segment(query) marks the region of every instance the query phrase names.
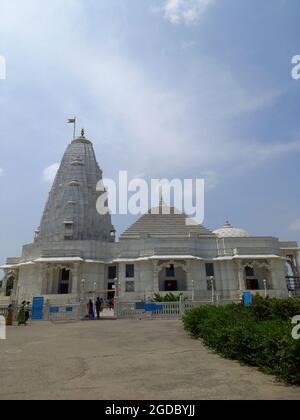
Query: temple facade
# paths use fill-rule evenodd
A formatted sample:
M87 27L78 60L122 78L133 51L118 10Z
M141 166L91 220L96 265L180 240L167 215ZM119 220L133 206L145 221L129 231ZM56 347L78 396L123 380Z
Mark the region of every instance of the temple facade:
M118 242L110 215L101 216L96 209L96 203L99 197L96 187L103 174L97 162L92 144L82 132L81 136L72 141L66 151L57 174L43 214L40 226L36 232L33 243L23 247L21 257L8 259L2 268L4 275L0 292L0 299L20 301L42 296L52 303L66 303L77 302L95 294L105 299L117 295L121 301L128 302L151 299L155 294L182 293L187 299L228 301L240 299L245 290L273 297L286 296L300 293L298 256L299 248L297 242L282 242L276 237L254 237L244 230L235 228L228 222L220 229L212 231L197 223L175 209L169 207L162 201L122 234Z

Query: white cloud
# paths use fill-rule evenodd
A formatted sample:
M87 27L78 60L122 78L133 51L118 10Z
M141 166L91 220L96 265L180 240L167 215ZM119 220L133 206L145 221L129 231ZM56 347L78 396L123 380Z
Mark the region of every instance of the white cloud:
M205 13L207 9L215 0L166 0L163 10L164 12L165 18L174 24L178 24L183 23L190 24L198 22L201 16Z
M53 0L42 5L38 0L27 0L26 4L15 0L5 1L6 9L1 11L0 22L0 36L5 27L14 45L25 50L27 45L31 45L32 57L40 57L32 66L49 63L50 70L59 76L55 79L51 73L52 85L46 84L47 72L35 73L35 86L43 92L49 87L49 97L53 99L53 86L55 82L63 94L54 97L57 104L57 119L63 113L69 115L76 111L85 121L87 133L94 133L91 138L96 148L99 137L99 121L105 124L101 136L109 139L106 144L101 143L101 151L105 145L107 154L113 147L115 156L113 168L118 169L129 169L134 174L143 173L148 177L164 177L189 176L206 177L208 188L213 188L222 179L223 173L230 174L238 168L248 170L250 163L262 163L299 149L299 141L272 144L256 139L250 143L247 138L237 138L230 129L231 123L243 114L255 112L271 105L280 97L280 92L264 89L259 86L256 91L240 83L226 64L205 55L194 57L181 68L185 71L176 72L170 67L169 83L165 84L163 78L158 77L141 62L125 52L126 48L110 47L117 44L115 34L108 31L103 39L98 33L97 42L93 41L85 30L78 31L78 22L85 22L82 1L66 0L62 5L61 0ZM196 21L212 2L211 0L169 0L165 2L165 16L174 23ZM54 164L44 170L43 177L45 182L53 182L59 164ZM71 86L79 86L78 95L66 88L66 76ZM177 60L179 70L184 60ZM26 24L20 24L26 14ZM46 54L40 58L43 50ZM46 50L43 46L48 41ZM168 70L167 63L163 70ZM88 102L89 110L85 109Z
M288 232L300 232L300 218L297 219L290 224L287 229Z
M43 181L49 183L53 183L54 180L60 165L59 163L55 163L51 165L44 169L43 174Z
M0 176L2 176L4 171L3 168L0 167Z

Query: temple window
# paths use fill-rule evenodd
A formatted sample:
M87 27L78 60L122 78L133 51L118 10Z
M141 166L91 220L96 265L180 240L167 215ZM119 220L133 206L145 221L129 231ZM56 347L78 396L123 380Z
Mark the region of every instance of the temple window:
M206 265L205 263L206 273L206 277L214 277L215 273L214 272L214 264L212 263L207 263Z
M64 295L69 293L70 279L70 274L71 274L70 270L65 269L61 269L63 270L60 270L60 276L59 283L58 294Z
M246 268L245 266L245 271L246 277L253 277L255 276L254 269L254 268L247 266Z
M169 266L171 267L167 267L166 270L166 277L169 278L175 278L175 268L173 264L171 265Z
M253 291L256 290L260 290L259 282L257 278L255 278L255 272L254 268L250 266L246 266L245 268L246 284L246 289L249 290Z
M209 276L211 277L207 278L207 289L208 291L212 291L213 287L215 291L216 289L216 285L215 280L213 276Z
M135 285L134 281L126 281L125 287L126 293L134 293L135 291Z
M126 267L126 278L134 278L135 276L135 268L134 264L127 264Z
M14 288L14 280L15 280L13 276L10 276L7 281L6 288L6 297L10 297Z
M252 291L256 290L260 290L259 283L257 279L252 279L248 278L247 280L246 278L246 286L247 290L251 290Z
M111 280L115 280L117 277L117 267L115 266L112 266L108 267L108 279Z

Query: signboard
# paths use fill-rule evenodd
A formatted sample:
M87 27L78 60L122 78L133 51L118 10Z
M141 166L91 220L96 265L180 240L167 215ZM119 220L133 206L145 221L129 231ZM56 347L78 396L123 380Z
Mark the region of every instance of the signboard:
M163 305L151 304L145 304L145 308L144 306L146 312L154 312L163 310Z
M32 310L32 320L34 321L38 321L43 319L43 315L44 299L43 297L38 297L33 299Z
M51 314L55 314L59 313L59 307L52 307L51 306L50 311Z

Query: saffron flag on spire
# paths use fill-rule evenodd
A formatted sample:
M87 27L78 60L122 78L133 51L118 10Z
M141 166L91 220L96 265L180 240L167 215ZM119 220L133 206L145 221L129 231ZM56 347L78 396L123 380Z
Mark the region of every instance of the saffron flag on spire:
M76 132L76 117L72 118L69 118L68 120L68 124L74 124L74 128L73 137L75 140Z

